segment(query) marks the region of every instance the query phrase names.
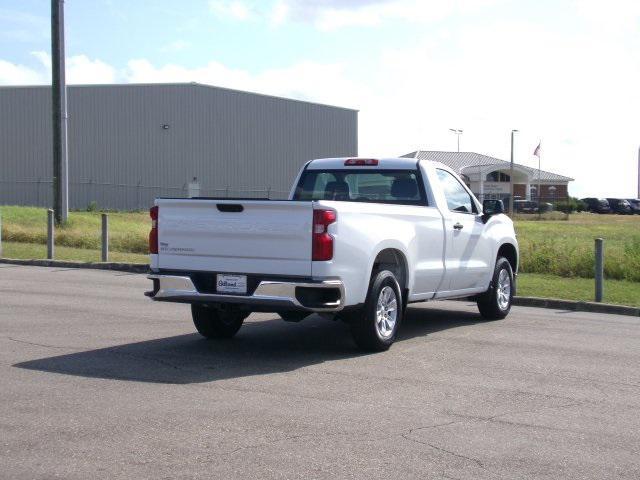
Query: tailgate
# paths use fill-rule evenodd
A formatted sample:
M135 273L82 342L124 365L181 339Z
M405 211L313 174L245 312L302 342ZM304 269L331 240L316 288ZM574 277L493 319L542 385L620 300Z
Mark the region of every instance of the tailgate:
M155 202L159 207L159 268L166 269L240 273L254 273L311 276L311 234L313 211L312 202L239 200L173 199L159 199Z

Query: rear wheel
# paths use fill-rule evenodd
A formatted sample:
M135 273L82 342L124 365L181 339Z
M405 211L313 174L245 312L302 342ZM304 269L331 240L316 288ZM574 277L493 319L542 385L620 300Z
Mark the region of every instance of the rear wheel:
M510 310L513 298L514 290L514 278L512 269L508 260L501 256L497 261L495 266L493 278L489 290L482 295L477 300L477 305L482 317L489 320L503 319L507 316Z
M354 340L361 349L369 351L385 351L394 343L403 315L403 302L400 287L393 273L386 270L377 273L371 284L367 297L364 308L356 312L351 312L348 318Z
M220 338L230 338L234 336L242 326L244 320L250 313L237 310L219 310L203 304L192 304L191 307L193 321L197 331L203 336L209 339Z

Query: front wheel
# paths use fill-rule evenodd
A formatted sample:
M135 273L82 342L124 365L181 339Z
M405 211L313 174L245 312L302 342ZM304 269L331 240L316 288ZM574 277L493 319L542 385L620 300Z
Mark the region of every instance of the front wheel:
M358 312L354 312L349 315L349 321L353 338L356 343L361 349L369 351L385 351L394 343L403 315L403 304L400 287L393 273L389 271L381 271L376 274L371 284L367 297L364 308Z
M509 262L505 257L499 257L496 263L490 288L482 295L477 300L477 305L482 317L488 320L493 320L504 319L508 314L510 310L513 298L514 290L514 278L513 271Z
M223 338L230 338L234 336L242 326L244 320L249 314L245 312L234 310L225 311L212 308L206 305L198 304L192 304L191 307L193 321L197 331L203 336L208 339Z

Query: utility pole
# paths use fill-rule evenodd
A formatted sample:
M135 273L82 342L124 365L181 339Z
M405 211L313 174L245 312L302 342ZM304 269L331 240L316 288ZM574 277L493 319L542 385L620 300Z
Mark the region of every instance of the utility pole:
M639 199L640 199L640 148L639 146L638 153L638 167L637 194L636 198Z
M508 211L509 215L513 215L514 209L514 182L513 178L514 174L514 135L519 131L514 128L511 132L511 142L510 165L510 188L509 207Z
M55 221L59 224L66 222L68 217L68 152L67 129L67 104L65 70L64 25L64 0L51 0L52 79L52 113L53 153L53 201Z

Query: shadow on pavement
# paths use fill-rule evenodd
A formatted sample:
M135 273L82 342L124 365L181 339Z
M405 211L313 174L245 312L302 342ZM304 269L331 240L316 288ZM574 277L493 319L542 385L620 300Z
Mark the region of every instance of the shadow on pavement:
M95 378L117 379L144 382L180 384L208 382L224 379L291 371L306 366L339 359L359 357L365 354L357 350L351 339L348 326L341 322L335 322L315 316L294 325L278 319L246 323L234 339L217 341L205 340L198 334L189 334L127 344L22 362L14 365L19 368ZM477 313L431 308L409 308L399 335L398 342L440 331L480 322L480 317Z

